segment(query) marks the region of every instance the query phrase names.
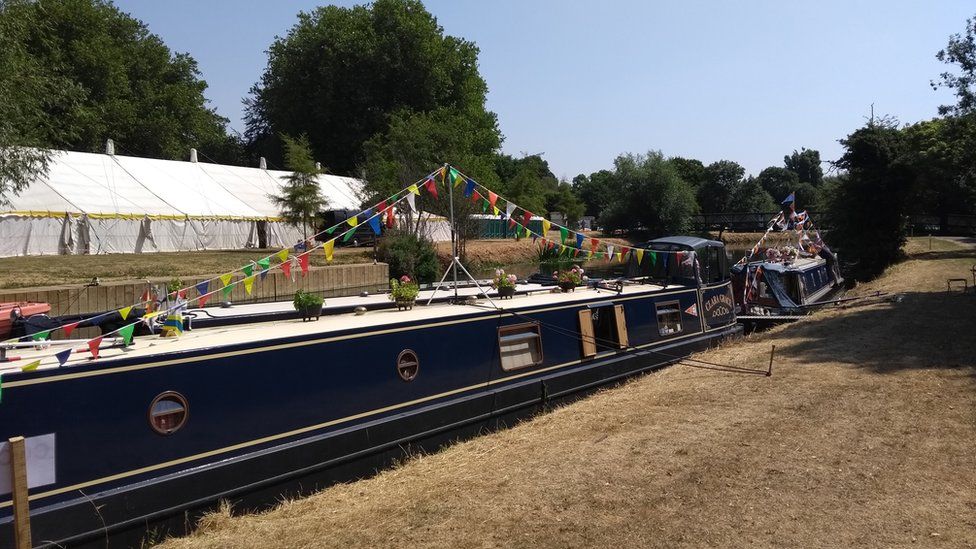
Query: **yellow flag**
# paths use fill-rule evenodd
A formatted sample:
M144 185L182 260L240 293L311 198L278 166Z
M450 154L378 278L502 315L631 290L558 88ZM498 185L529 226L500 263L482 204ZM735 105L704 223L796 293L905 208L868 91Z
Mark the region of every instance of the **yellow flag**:
M635 250L637 257L637 261L638 265L640 265L643 257L644 251L643 249L637 249Z
M233 276L232 272L227 274L221 275L219 278L225 287L229 285L233 277Z
M289 249L283 249L276 254L280 261L284 262L288 260L289 253Z
M39 366L40 364L40 360L36 360L22 367L21 370L25 372L30 371L36 370Z
M252 275L244 278L243 282L247 295L251 294L253 287L253 283L256 275Z
M323 245L323 249L325 253L326 259L328 261L333 261L333 255L335 238L327 242Z
M420 195L420 192L417 185L413 184L408 187L408 191L416 195Z
M546 236L549 231L551 226L551 222L547 219L543 218L542 223L542 236Z
M591 250L589 250L587 254L587 259L591 259L593 256L593 251Z
M350 217L352 218L347 219L347 224L351 226L352 227L356 227L358 223L358 221L357 216Z
M131 306L127 306L127 307L120 308L118 311L120 315L123 320L126 320L132 308Z
M142 318L145 319L151 319L165 312L164 310L158 310L156 311L149 312L145 314L144 314Z
M618 262L622 261L622 254L621 252L617 252L615 255Z

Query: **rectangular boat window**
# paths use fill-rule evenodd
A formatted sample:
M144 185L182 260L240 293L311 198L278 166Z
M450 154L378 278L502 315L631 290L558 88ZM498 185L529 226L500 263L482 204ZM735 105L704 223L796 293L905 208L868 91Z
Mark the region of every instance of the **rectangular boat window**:
M657 321L660 336L670 336L682 332L681 314L680 303L676 301L656 303Z
M528 323L511 326L499 327L499 347L502 369L506 371L538 365L543 363L540 327L538 323Z
M623 305L615 305L610 303L590 306L586 309L579 311L579 316L582 353L584 357L591 357L596 355L598 351L616 350L626 348L629 344Z

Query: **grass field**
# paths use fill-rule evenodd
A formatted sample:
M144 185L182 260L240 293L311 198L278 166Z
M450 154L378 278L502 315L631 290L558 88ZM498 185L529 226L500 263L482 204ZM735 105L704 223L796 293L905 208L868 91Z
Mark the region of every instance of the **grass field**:
M822 312L812 318L709 351L701 358L741 366L764 367L773 344L777 355L772 377L724 373L677 365L548 413L508 430L458 444L432 455L420 456L367 480L335 486L306 499L283 502L274 512L233 518L227 512L210 515L194 535L162 544L168 549L253 546L272 547L731 547L976 547L976 295L947 295L944 290L946 277L965 276L976 259L973 249L939 240L930 252L925 241L912 241L907 248L912 257L854 292L901 292L901 298Z

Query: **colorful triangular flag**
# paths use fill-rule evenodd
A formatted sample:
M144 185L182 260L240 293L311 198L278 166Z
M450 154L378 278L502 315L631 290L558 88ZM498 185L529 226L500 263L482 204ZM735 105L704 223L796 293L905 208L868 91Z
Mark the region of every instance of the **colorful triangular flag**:
M25 372L37 370L39 366L41 361L40 360L36 360L26 365L21 367L21 370Z
M195 285L196 290L198 294L197 301L198 307L203 307L207 301L210 297L209 292L209 287L210 283L208 279Z
M253 264L250 264L250 263L241 268L243 272L246 278L252 276L253 272Z
M635 251L638 265L640 265L642 261L644 253L644 249L636 249Z
M262 281L267 275L268 271L270 268L270 259L271 258L267 257L257 261L257 265L261 268L261 275Z
M470 197L473 192L474 192L475 188L475 181L469 178L467 178L465 187L464 192L464 197Z
M371 216L369 219L369 224L373 231L375 235L380 235L381 231L381 225L379 216Z
M100 347L102 340L102 336L98 336L88 342L88 347L93 359L97 359L99 355Z
M438 194L437 187L433 179L434 178L428 178L424 185L428 192L436 199L439 199Z
M280 262L284 262L288 260L289 254L289 250L287 249L283 249L276 253L276 255ZM331 229L334 230L335 226Z
M333 261L333 255L335 239L333 239L326 242L323 246L324 253L327 261Z
M308 252L304 252L298 256L299 264L301 271L303 277L307 275L309 270L309 257Z
M244 287L247 295L251 294L255 277L253 274L244 278L243 281Z
M132 308L131 306L121 308L117 310L123 320L126 320Z
M72 352L72 350L70 347L66 349L55 354L55 356L59 362L59 367L64 365L67 361Z
M346 220L346 223L351 227L356 227L358 224L358 216L354 215Z
M283 272L286 277L291 278L291 261L287 261L282 263L281 262L280 266Z
M494 192L489 191L488 194L488 201L490 205L493 209L496 207L496 204L498 197Z
M418 186L415 184L411 184L407 189L411 194L415 195L419 195L420 193Z
M124 345L129 345L132 341L135 324L130 324L117 330L118 335L122 336L124 341Z
M33 334L30 338L34 341L44 341L48 339L50 335L50 330L44 330L46 331L41 331Z
M547 219L543 218L542 221L542 236L546 236L548 232L551 227L551 222Z
M78 327L79 323L80 322L76 322L68 324L61 326L65 333L65 336L70 336L74 329Z
M576 233L576 247L581 249L585 238L583 234L579 233Z
M569 233L568 229L564 227L560 227L559 229L560 231L561 243L565 244L565 243L568 238Z

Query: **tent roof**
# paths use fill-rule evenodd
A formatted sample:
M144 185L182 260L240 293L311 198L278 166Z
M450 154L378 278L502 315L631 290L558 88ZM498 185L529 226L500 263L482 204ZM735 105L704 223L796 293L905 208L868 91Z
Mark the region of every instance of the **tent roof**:
M153 217L230 218L268 219L278 217L279 211L269 196L278 193L288 172L226 165L64 151L54 151L47 175L35 177L26 190L11 198L9 207L0 210L0 214L59 216L69 213L108 217L149 216ZM324 175L318 177L319 186L331 209L356 209L360 206L356 197L362 182L353 178Z

